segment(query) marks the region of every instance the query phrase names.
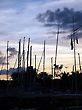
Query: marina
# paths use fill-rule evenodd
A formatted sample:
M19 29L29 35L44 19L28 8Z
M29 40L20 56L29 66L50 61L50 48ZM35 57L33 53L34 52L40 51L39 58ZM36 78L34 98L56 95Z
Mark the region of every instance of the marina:
M82 1L71 0L67 1L63 0L33 0L22 0L18 1L8 0L1 0L0 3L0 109L17 110L82 110L82 42L82 6L79 4L82 4Z

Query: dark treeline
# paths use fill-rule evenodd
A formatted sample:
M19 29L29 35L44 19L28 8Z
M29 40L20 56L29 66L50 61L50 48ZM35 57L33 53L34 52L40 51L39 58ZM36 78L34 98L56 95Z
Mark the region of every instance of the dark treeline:
M79 108L81 104L82 106L82 100L81 102L82 95L80 96L78 95L77 97L76 93L78 94L80 93L81 95L82 91L82 73L77 72L73 72L70 74L65 72L60 74L60 79L53 79L52 75L49 74L45 72L42 72L38 74L37 73L35 69L32 68L34 67L28 67L26 71L23 71L15 72L11 75L12 79L13 80L4 81L0 81L0 94L2 98L1 97L0 103L1 107L12 108L16 107L21 108L31 108L33 107L37 109L35 110L53 110L53 108L57 110L69 110L64 108L71 107L77 107L77 99L78 101L78 106Z
M29 90L30 87L30 90L35 91L47 92L47 91L49 92L53 90L56 91L75 92L81 92L82 90L82 73L77 72L79 71L75 72L72 72L72 74L67 73L63 72L65 73L61 73L61 75L60 79L54 79L53 80L52 75L47 74L46 72L42 72L38 74L37 74L36 70L31 67L30 67L26 70L28 71L23 72L25 71L18 72L20 73L17 72L13 73L12 76L12 80L10 81L0 81L0 88L6 88L8 85L8 88L16 88L21 87L19 88L24 88L24 90Z

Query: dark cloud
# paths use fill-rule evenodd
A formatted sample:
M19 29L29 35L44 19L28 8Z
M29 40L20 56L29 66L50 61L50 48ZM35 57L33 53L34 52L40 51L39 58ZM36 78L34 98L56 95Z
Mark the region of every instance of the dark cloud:
M6 60L5 62L6 58L7 57L1 56L0 56L0 65L6 65Z
M71 25L72 27L73 21L73 16L74 18L74 22L76 27L79 26L81 26L82 24L82 11L74 11L73 7L72 9L67 8L63 8L63 10L57 9L54 11L49 10L44 13L38 15L37 18L39 22L41 22L46 26L51 27L52 25L52 27L56 26L57 23L59 23L62 28L67 28L65 27L69 28Z
M15 55L17 55L17 51L14 47L10 47L8 48L9 54L8 58L10 59L11 58ZM6 56L3 56L3 54L0 50L0 65L6 65L7 64L6 61Z
M9 55L11 56L9 56L10 58L17 54L17 50L13 47L9 47L8 50L10 53Z
M0 50L0 65L5 65L6 63L6 57L4 57L2 52Z

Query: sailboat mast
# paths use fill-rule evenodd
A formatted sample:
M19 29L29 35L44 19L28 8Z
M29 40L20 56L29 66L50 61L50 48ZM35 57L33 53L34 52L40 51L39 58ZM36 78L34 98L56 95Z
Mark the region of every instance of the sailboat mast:
M57 62L57 59L58 47L59 35L59 25L58 25L57 38L56 42L56 46L55 57L55 65L53 66L56 66ZM55 76L55 67L54 68L54 78Z
M74 33L73 33L74 42L74 70L76 73L76 47L75 42L76 38L75 37L75 33ZM74 28L75 28L74 25L74 15L73 18L73 31L74 32Z
M32 66L32 46L30 46L30 66Z
M27 67L28 69L28 65L29 57L29 53L30 41L30 37L28 40L28 45L27 56Z
M22 66L25 71L25 38L24 36L23 43L23 57Z
M18 59L18 72L20 72L21 64L21 38L19 41L19 46Z
M53 77L53 57L51 57L51 73Z
M8 68L9 70L8 65L9 65L8 58L8 49L9 41L7 41L7 82L8 80Z
M36 69L36 54L35 56L35 71Z
M80 58L80 54L78 52L79 64L79 69L81 72L81 63Z
M57 35L56 46L55 57L55 66L57 62L57 58L58 46L59 34L59 24L58 26L58 30Z
M37 72L38 72L40 67L43 56L44 51L43 51L39 62Z
M43 72L45 72L45 40L44 42L44 46L43 57Z

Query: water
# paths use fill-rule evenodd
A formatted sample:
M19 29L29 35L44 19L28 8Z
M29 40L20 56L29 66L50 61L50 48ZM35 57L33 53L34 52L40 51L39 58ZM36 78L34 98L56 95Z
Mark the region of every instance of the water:
M57 108L52 108L54 109L50 108L46 108L48 109L42 108L36 108L26 109L20 108L20 109L16 107L13 109L9 109L12 110L82 110L82 106L77 106L75 107L74 105L73 107L69 107L61 108L63 107Z
M12 110L37 110L35 108L27 109L20 108L20 109L16 107L13 109L9 109Z

